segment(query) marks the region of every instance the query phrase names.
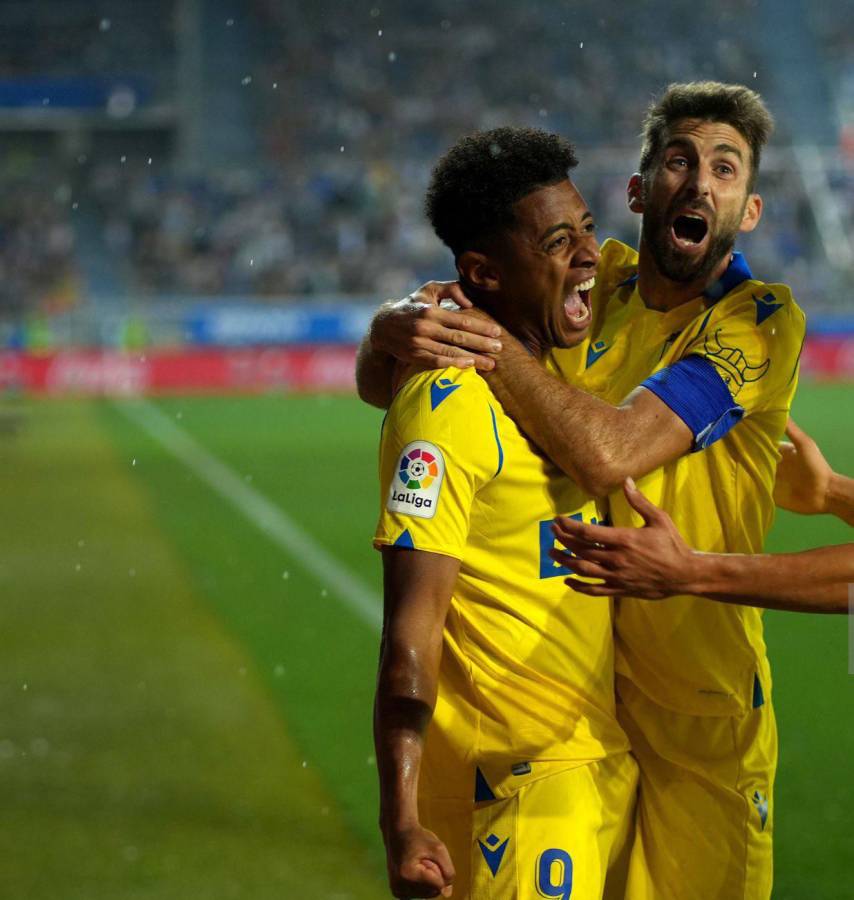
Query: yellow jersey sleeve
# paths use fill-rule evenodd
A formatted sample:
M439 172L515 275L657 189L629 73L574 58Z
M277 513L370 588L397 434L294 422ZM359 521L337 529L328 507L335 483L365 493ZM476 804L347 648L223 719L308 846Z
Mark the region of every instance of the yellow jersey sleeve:
M695 439L694 450L703 450L722 437L743 418L757 413L788 409L797 379L798 362L805 334L805 318L786 287L750 281L706 312L688 336L679 341L662 367L643 382L643 386L657 394L691 429Z
M395 397L383 426L380 451L380 472L381 508L373 543L378 547L390 545L438 553L462 559L470 529L471 510L478 491L499 473L503 464L503 452L497 435L495 414L486 384L472 371L447 369L416 374L408 380Z

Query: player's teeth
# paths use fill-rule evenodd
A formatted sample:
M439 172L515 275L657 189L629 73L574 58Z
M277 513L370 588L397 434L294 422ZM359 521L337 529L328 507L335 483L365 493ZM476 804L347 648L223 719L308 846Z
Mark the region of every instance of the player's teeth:
M592 289L595 284L595 277L593 277L578 285L576 289L578 291L588 291Z

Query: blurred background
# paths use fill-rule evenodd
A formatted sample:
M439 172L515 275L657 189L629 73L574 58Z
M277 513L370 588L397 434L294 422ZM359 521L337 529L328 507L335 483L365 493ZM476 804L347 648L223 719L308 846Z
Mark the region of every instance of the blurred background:
M0 0L0 556L0 885L15 898L386 897L369 720L380 618L379 566L369 545L377 510L375 456L381 415L353 397L354 350L378 301L404 295L426 279L453 277L452 260L423 219L422 200L432 162L459 136L474 129L514 123L559 131L579 145L577 180L605 235L635 241L638 221L625 208L625 183L637 164L642 111L670 81L708 78L745 83L763 94L779 124L758 183L766 204L761 226L740 245L758 278L790 284L810 323L796 412L837 468L854 475L854 7L843 0L747 0L587 3L430 0L420 3L260 0ZM843 620L776 615L766 618L782 739L776 814L777 898L850 900L854 870L846 821L853 802L854 707ZM780 515L771 548L792 549L852 539L839 522Z

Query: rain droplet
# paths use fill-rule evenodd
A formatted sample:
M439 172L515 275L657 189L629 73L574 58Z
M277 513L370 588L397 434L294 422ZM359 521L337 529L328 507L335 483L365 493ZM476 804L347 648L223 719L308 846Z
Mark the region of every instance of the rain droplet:
M548 114L548 111L544 108L540 108L538 112L538 114L541 118L545 118Z
M579 43L579 49L583 49L584 45L584 43L583 41Z
M344 145L341 145L339 148L339 152L343 153L345 149Z
M79 562L75 564L75 571L81 571L82 566L81 565Z
M238 671L241 676L245 676L247 673L247 668L243 666L241 667L240 667Z
M136 466L137 462L136 458L133 458L132 461L132 466Z
M328 590L324 588L324 589L321 590L320 595L324 598L328 596Z
M397 57L395 52L393 51L388 54L388 58L389 62L395 62Z
M301 764L302 768L307 768L308 764L306 760L303 760Z
M230 18L226 20L226 26L229 27L233 26L234 22L234 18Z
M283 677L285 673L285 666L279 664L274 667L274 675L277 677Z
M245 86L249 85L252 81L252 77L248 75L244 76L240 83Z
M274 82L272 86L274 90L278 88L278 83L276 82Z
M72 209L74 210L78 209L78 201L77 203L76 201L72 203Z
M23 691L27 691L28 689L28 683L23 683L22 685L22 689Z
M152 165L152 158L150 157L147 159L147 163L149 166Z
M128 570L128 573L129 577L135 577L136 575L136 569L132 568Z
M758 74L757 71L754 71L753 74L753 78L756 79Z
M378 17L380 14L380 9L376 7L372 7L370 11L370 15L373 19L374 18Z
M254 258L250 258L249 263L250 267L253 267L254 265Z
M376 759L374 755L369 755L366 760L366 764L369 766L373 766L376 762Z
M126 155L122 155L120 159L120 161L123 165L125 163L127 159Z
M99 23L99 29L102 33L108 31L111 27L111 20L108 18L102 18Z
M50 101L49 98L43 98L42 103L43 106L45 106L49 105Z
M491 143L489 149L490 154L492 157L496 157L500 155L502 151L502 149L500 145L496 143Z
M81 548L85 546L85 542L83 539L79 539L81 540L78 540L78 547Z
M180 419L179 420L183 418L183 413L182 411L178 411L176 414L176 419Z
M289 571L286 570L282 572L282 578L283 580L287 580L291 577Z
M382 37L383 31L382 29L379 29L377 33L378 37Z
M440 28L444 31L449 31L451 27L451 23L449 20L445 19L440 22Z

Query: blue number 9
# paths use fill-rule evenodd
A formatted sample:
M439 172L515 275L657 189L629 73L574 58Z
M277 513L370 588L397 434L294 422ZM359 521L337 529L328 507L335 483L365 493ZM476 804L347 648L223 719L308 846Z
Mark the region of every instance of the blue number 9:
M537 889L541 896L548 898L561 898L561 900L569 900L572 892L573 876L573 866L571 857L566 851L559 849L550 849L543 852L537 860L536 870Z

